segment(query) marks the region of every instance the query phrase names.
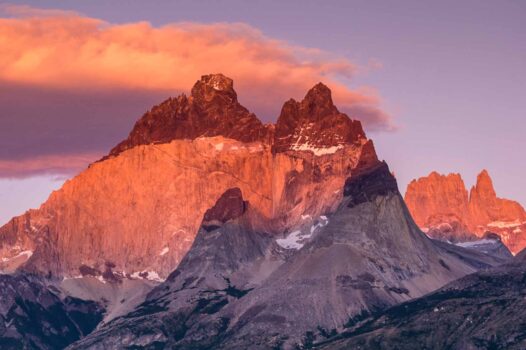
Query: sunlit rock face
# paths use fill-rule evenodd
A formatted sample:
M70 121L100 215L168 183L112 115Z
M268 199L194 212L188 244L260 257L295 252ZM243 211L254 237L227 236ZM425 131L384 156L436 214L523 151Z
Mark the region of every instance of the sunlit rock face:
M417 224L432 237L457 242L474 240L484 236L488 232L497 233L501 240L512 252L516 253L526 247L526 212L520 204L514 201L497 197L492 181L487 171L485 169L478 175L476 185L471 188L469 196L462 179L459 174L440 175L435 172L426 177L411 181L406 191L405 200Z
M378 163L372 142L366 138L359 123L338 112L332 102L330 90L322 84L316 85L301 102L287 102L276 125L264 125L248 110L239 104L232 80L222 75L208 75L201 78L193 87L191 95L172 98L154 107L137 122L128 138L115 147L110 154L67 182L37 210L31 210L0 228L0 258L13 259L23 252L27 258L18 265L27 270L59 276L77 275L82 265L102 271L107 263L114 265L113 271L132 276L145 271L164 278L176 267L193 242L203 215L228 188L239 188L258 214L252 219L254 228L273 234L279 234L298 226L305 215L317 216L334 211L342 197L341 190L348 176ZM306 124L312 128L308 140L291 135L304 135ZM298 110L289 116L286 105L294 105ZM315 140L317 134L323 139Z

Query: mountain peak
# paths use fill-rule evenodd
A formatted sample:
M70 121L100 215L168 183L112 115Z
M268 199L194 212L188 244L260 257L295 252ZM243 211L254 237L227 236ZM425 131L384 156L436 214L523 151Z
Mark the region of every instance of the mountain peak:
M228 97L229 102L237 102L237 95L234 89L233 84L233 80L220 73L216 74L203 75L194 85L191 91L191 96L197 99L203 99L207 101L210 101L216 96Z
M216 74L204 75L201 78L200 82L204 83L206 85L211 87L216 90L225 91L232 91L233 89L233 80L220 73Z
M478 174L476 184L473 190L477 191L479 194L483 194L488 197L496 197L496 192L495 192L492 180L487 170L485 169L484 169Z
M320 82L313 87L309 90L301 103L302 107L308 111L311 115L319 117L323 117L327 115L339 113L336 107L333 102L331 90L327 86Z
M303 100L299 102L293 99L288 100L283 106L280 115L276 124L273 151L276 153L288 151L309 151L317 155L321 155L334 153L340 149L346 144L358 143L366 139L365 134L359 121L351 120L347 115L340 113L334 104L332 98L331 90L322 83L318 83L308 91Z
M307 93L305 97L306 100L311 100L316 98L320 98L326 100L328 100L332 102L332 93L330 89L326 85L321 82L319 82L311 88Z
M177 139L193 139L203 136L207 137L222 136L244 142L252 142L261 141L265 142L269 139L270 131L254 114L250 112L237 101L237 95L233 87L233 80L221 74L204 75L194 84L189 99L184 95L174 98L169 98L146 113L138 120L127 138L110 151L110 156L114 156L134 146L155 143L168 143Z
M232 79L220 73L216 74L203 75L193 86L190 97L182 95L176 98L170 98L150 110L139 119L127 138L110 151L111 157L135 146L154 143L168 143L176 139L194 139L200 137L222 136L244 142L262 142L271 146L274 153L289 151L308 151L317 156L335 153L347 144L363 144L367 139L359 121L350 119L347 115L339 112L333 102L331 90L321 82L312 87L301 102L291 99L285 103L276 125L264 125L257 117L238 102Z

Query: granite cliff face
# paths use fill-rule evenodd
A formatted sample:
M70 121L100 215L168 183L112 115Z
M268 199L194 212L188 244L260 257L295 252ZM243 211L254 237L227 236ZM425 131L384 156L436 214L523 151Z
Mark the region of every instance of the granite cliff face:
M191 245L204 214L227 189L238 187L259 215L252 224L257 228L277 235L300 224L302 216L317 216L334 211L342 197L341 190L346 179L360 169L365 169L378 163L372 142L366 138L359 122L351 120L334 106L329 89L321 84L315 85L301 102L287 101L276 125L264 125L238 102L231 79L219 74L204 76L194 85L191 95L172 98L151 109L137 122L128 138L115 147L110 154L67 182L37 210L31 210L0 228L0 269L11 271L23 265L24 270L56 276L78 276L81 265L102 272L109 263L122 276L143 276L157 280L165 278L178 264Z
M434 171L429 176L414 180L409 184L405 196L405 200L417 224L432 237L457 242L475 240L482 237L488 232L496 233L502 241L512 252L516 253L526 247L526 212L520 204L514 201L497 197L492 181L487 171L485 169L478 175L476 185L471 188L469 196L462 179L459 174L440 175Z

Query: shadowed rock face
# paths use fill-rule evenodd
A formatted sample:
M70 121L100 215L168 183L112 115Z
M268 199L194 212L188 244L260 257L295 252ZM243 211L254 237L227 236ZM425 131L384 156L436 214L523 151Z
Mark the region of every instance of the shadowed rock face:
M456 278L503 261L477 252L430 240L419 231L411 219L386 164L381 162L377 167L360 173L355 180L346 180L344 196L336 211L330 215L307 219L303 227L278 237L259 232L252 225L258 215L250 204L243 201L238 189L231 189L222 194L207 216L215 219L216 226L202 225L192 247L174 272L148 295L145 302L128 314L101 327L93 334L72 345L72 349L101 349L127 347L194 349L289 349L308 346L315 339L327 338L369 314L429 292Z
M349 198L349 207L350 207L373 200L379 196L385 196L390 193L399 194L396 180L390 172L387 163L383 162L371 169L366 169L365 171L347 179L344 188L344 196Z
M57 289L44 283L41 279L35 277L19 275L14 276L0 275L0 348L5 349L61 349L91 332L102 319L104 310L96 303L69 297L62 298Z
M336 350L343 349L419 349L524 349L526 345L526 328L524 322L526 315L526 265L517 259L514 263L475 273L452 283L429 295L394 307L366 319L356 326L326 342L320 344L315 348Z
M405 196L405 200L417 224L427 232L429 236L454 242L460 242L477 240L489 231L498 234L505 245L515 254L526 246L526 212L519 203L497 197L492 181L487 171L483 170L477 177L477 184L470 189L469 196L462 179L459 174L451 174L444 176L434 172L428 176L412 181L408 186Z
M204 217L202 225L209 230L213 229L215 224L223 224L230 220L234 220L243 215L246 208L246 204L243 200L240 188L232 188L223 193L214 206L206 211Z

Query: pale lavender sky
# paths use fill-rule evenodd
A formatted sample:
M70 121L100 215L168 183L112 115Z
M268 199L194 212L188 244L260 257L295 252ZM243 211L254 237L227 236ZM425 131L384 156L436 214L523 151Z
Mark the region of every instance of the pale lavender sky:
M500 196L526 203L525 171L526 129L526 1L358 1L182 1L25 1L19 3L41 8L72 10L113 23L148 21L157 26L173 22L243 22L261 30L266 36L286 41L295 45L322 49L364 65L370 62L380 62L382 67L357 74L352 84L365 84L376 88L382 98L384 110L391 114L398 130L367 133L375 142L379 156L387 161L396 174L402 193L412 178L426 175L433 170L444 173L460 172L468 186L472 185L477 173L483 168L488 169ZM36 207L45 199L51 190L61 185L54 174L22 179L0 179L0 223L30 207ZM127 134L133 121L154 102L160 101L160 96L151 95L137 99L135 104L120 110L133 115L112 122L113 130L105 129L105 125L86 122L86 129L98 135L104 131L99 151L106 150ZM104 103L118 103L119 96L108 102L107 97L95 96L96 103L80 102L59 104L53 108L72 108L104 110ZM83 136L75 137L61 134L65 148L72 144L82 149ZM10 145L1 144L5 158L17 158ZM0 110L16 107L18 102L0 100ZM26 115L31 119L30 101L25 101ZM276 115L258 115L269 122ZM0 111L2 126L7 124ZM40 146L27 144L28 148ZM276 101L278 107L284 101Z

